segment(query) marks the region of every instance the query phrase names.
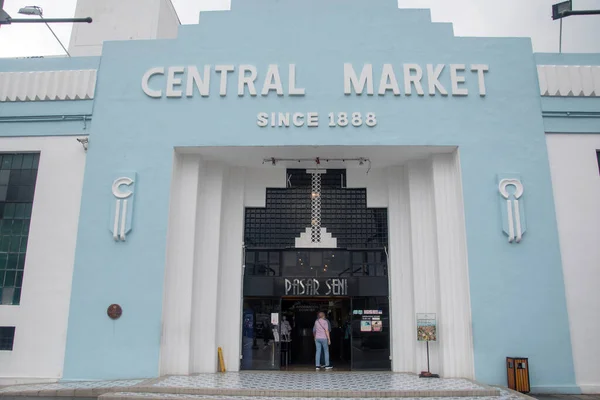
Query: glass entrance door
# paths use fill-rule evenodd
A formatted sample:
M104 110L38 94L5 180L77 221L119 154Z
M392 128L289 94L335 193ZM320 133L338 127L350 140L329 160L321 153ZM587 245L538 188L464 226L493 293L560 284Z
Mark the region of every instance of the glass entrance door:
M276 370L280 369L280 351L281 345L279 325L280 311L280 298L244 298L243 306L242 329L242 351L241 370Z
M391 370L390 351L389 301L389 297L353 297L352 302L352 369L355 370L373 369L378 370Z

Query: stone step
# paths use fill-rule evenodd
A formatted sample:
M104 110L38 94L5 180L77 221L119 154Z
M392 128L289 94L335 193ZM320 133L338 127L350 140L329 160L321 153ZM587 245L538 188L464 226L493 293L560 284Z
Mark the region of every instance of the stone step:
M326 396L321 397L309 395L305 396L301 395L295 396L252 396L212 395L177 394L169 393L132 392L114 392L99 396L98 400L206 400L255 400L259 399L264 400L361 400L366 397L352 397L340 396L336 397ZM392 400L396 399L407 400L517 400L532 399L530 397L510 391L500 389L496 396L443 396L439 395L433 396L413 396L409 397L405 396L389 397L368 397L369 399L378 400Z
M312 399L327 398L360 399L405 398L498 398L501 394L500 389L488 388L465 390L391 390L387 387L380 390L338 390L316 389L260 389L202 388L148 387L131 387L125 392L113 392L102 395L102 400L117 400L121 398L126 399L139 399L150 398L155 399L180 398L177 396L185 396L183 398L222 398L250 399L254 400L268 398L308 398Z

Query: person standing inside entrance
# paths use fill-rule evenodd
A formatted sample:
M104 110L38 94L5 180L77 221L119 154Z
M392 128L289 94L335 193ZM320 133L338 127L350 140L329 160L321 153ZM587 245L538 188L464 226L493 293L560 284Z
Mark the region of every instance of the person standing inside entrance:
M316 366L316 370L320 370L321 366L320 367L321 351L325 352L324 353L325 361L325 369L332 369L329 358L329 346L331 343L329 329L329 323L325 318L325 314L319 311L318 318L315 322L313 329L314 339L315 337L316 353L315 360Z

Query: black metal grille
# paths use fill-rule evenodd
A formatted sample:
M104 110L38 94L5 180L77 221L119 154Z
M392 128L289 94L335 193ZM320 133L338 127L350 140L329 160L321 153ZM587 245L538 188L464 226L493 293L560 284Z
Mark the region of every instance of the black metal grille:
M344 276L372 277L377 276L387 276L387 255L384 250L354 250L350 251L333 249L322 250L318 249L299 249L295 250L248 250L245 254L245 275L270 277L331 276L339 277Z
M12 351L13 347L15 332L15 327L0 327L0 351Z
M328 170L323 176L321 192L322 226L337 239L337 248L382 248L388 245L387 208L367 208L367 196L366 189L345 189L345 170ZM251 248L292 248L295 244L295 239L311 225L311 177L305 170L288 170L289 187L284 189L268 188L266 194L266 208L247 208L245 212L245 245Z

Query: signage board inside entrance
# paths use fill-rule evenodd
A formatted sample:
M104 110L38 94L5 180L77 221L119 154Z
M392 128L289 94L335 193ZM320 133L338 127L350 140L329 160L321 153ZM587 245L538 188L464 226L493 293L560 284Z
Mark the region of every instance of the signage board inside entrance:
M348 296L348 280L345 278L330 278L326 279L312 278L299 278L295 279L289 278L284 279L285 296Z

